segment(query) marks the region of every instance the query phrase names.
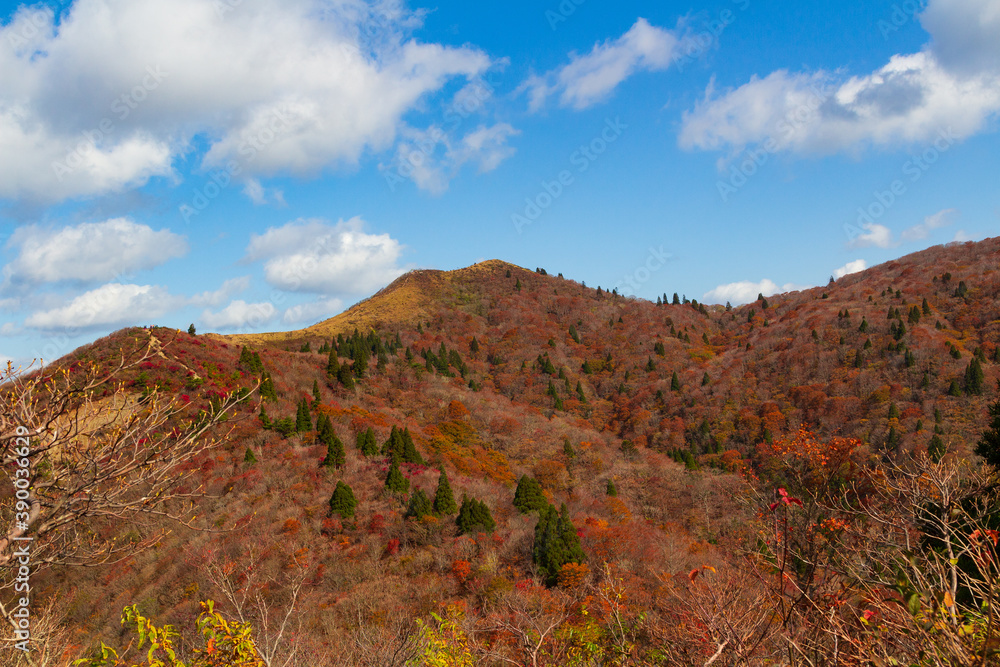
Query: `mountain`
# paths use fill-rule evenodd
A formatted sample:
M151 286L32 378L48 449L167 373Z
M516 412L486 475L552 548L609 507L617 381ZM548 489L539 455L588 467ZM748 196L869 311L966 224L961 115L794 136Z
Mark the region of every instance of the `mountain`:
M189 464L207 494L197 507L209 525L191 531L156 520L103 527L103 534L137 541L168 528L172 533L113 567L51 571L39 579L39 596L58 597L79 648L116 635L121 608L133 603L160 622L189 623L203 597L261 623L261 609L297 609L295 643L318 664L400 664L416 650L420 631L414 620L434 612L466 627L510 627L517 619L565 616L552 627L584 629L609 620L608 585L627 589L634 632L626 641L645 661L677 611L658 595L674 576L707 565L723 569L749 530L755 474L763 480L780 444L850 442L850 456L858 465L923 455L936 435L954 460L970 458L1000 378L1000 238L928 249L809 290L777 295L735 308L689 303L660 305L492 259L457 271L413 271L341 314L302 330L273 334L195 336L167 328L125 329L75 352L55 365L72 369L148 350L149 357L120 376L131 394L173 396L185 410L176 419L195 421L231 392L253 389L266 373L275 396L262 402L258 390L220 427L224 443ZM539 481L544 502L567 507L559 525L580 539L587 567L556 572L547 582L534 531L546 512L521 513L513 504L515 486L524 474ZM433 499L442 467L460 505L464 496L486 503L496 530L459 535L454 515L405 518L417 488ZM330 515L329 502L339 481L349 485L358 504L352 517ZM320 467L329 450L322 422L326 420L347 451L339 468ZM395 452L411 492L394 494L383 487ZM356 443L370 428L381 453L364 456ZM292 425L304 400L310 425L297 433ZM273 625L260 631L286 651ZM593 605L594 620L580 620L585 605ZM339 371L328 373L332 346Z

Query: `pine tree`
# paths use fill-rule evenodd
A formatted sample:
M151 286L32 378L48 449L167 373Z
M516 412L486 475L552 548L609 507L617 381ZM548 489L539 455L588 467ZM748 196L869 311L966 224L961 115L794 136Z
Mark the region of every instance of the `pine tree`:
M1000 397L989 408L988 413L991 420L989 426L985 429L976 445L974 450L976 454L984 458L985 463L996 467L1000 467ZM998 391L1000 391L1000 382L998 382Z
M979 359L973 357L967 368L965 373L964 384L966 393L973 395L981 395L983 392L983 386L985 379L984 373Z
M318 382L315 378L312 391L313 396L314 404L319 404L321 401L321 395Z
M610 497L617 497L618 494L616 486L613 479L609 478L606 485L606 495Z
M670 387L671 391L680 391L681 387L678 374L674 371L671 378L671 385Z
M406 512L403 518L413 518L419 521L425 516L431 515L434 513L431 501L422 489L418 488L411 494Z
M931 309L928 302L926 298L923 298L921 309L923 315L932 315Z
M656 365L650 357L647 358L647 363L645 368L646 372L652 372L656 370Z
M400 494L405 493L409 490L409 481L401 472L395 459L391 461L390 467L385 480L385 488L391 492Z
M248 447L246 450L244 458L244 463L251 465L255 464L257 461L256 457L251 449Z
M681 303L679 296L677 292L673 293L672 301L672 305L680 305Z
M339 377L340 365L336 348L331 346L329 353L327 367L327 374L331 379Z
M277 401L277 395L270 374L266 372L263 372L261 382L259 388L259 392L262 400L268 400Z
M437 488L435 492L432 509L434 514L438 516L445 516L455 514L458 510L458 506L456 502L447 476L443 467L441 467Z
M571 460L576 457L576 453L571 444L568 438L564 438L563 447L563 453L567 458Z
M341 365L337 374L338 381L347 389L354 389L354 375L352 367L345 363L346 364Z
M313 430L313 427L307 401L304 397L298 404L295 425L295 432L307 432Z
M480 346L475 335L470 343L470 353L475 354L479 352Z
M888 419L899 419L900 413L896 404L891 402L888 412Z
M928 455L934 463L938 463L946 452L946 448L942 440L938 434L934 434L928 444L927 449Z
M517 278L515 286L515 291L520 292L522 288L519 278Z
M365 431L358 431L356 438L356 445L362 455L367 457L379 455L379 450L375 434L372 428L368 427Z
M531 511L535 510L542 511L549 503L545 496L540 483L535 479L526 475L522 475L516 488L513 503L520 513L525 514Z
M956 380L952 380L949 386L948 392L947 392L949 396L958 397L962 395L962 392Z
M707 372L705 372L702 379L701 386L706 386L711 383L711 378Z
M336 434L329 419L326 415L322 415L317 425L318 437L319 442L327 446L326 455L320 466L334 468L340 468L346 461L345 449L343 443Z
M547 585L554 585L564 564L573 562L582 564L586 559L574 526L568 515L568 511L564 503L559 512L551 504L541 511L538 524L536 525L533 549L533 559Z
M464 497L456 519L456 524L462 534L477 532L492 533L496 525L488 507L481 501Z
M259 418L263 429L271 429L271 421L265 410L265 409L262 403L261 408L259 415Z
M343 519L348 519L354 516L357 503L351 487L346 484L342 481L338 481L335 489L329 501L330 515L338 514Z
M196 330L195 326L192 322L189 326L187 333L192 336L196 335Z

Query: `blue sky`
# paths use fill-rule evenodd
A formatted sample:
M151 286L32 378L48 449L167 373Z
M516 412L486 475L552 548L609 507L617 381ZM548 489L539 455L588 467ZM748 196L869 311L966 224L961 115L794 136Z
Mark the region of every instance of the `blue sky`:
M300 328L338 313L412 268L452 269L494 257L649 299L675 291L713 304L806 287L935 244L993 236L1000 220L997 120L1000 98L1000 0L960 0L782 3L740 0L691 3L577 0L493 3L336 0L55 0L34 6L0 1L0 356L20 363L56 357L123 326L153 324L223 333Z

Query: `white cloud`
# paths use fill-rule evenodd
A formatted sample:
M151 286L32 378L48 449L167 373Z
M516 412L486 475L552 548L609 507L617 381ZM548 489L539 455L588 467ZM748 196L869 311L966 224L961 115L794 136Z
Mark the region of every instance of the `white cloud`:
M637 71L656 71L666 69L670 64L680 41L676 33L651 25L645 18L639 18L629 30L617 39L598 44L586 55L571 53L569 63L542 76L532 76L520 87L529 95L529 108L534 111L541 108L549 96L558 93L560 105L578 110L587 108L607 98L619 84Z
M240 300L235 300L219 312L204 311L201 316L201 322L208 327L214 329L234 329L247 328L251 329L258 328L272 321L277 316L277 310L274 305L268 302L250 303Z
M313 173L329 165L353 165L366 150L382 151L392 146L403 116L455 78L471 80L495 63L477 48L422 43L408 36L420 25L420 15L406 9L402 0L385 0L373 4L357 0L243 0L238 4L207 0L76 0L55 25L51 11L22 9L8 25L0 27L0 197L51 200L117 191L141 185L153 176L172 176L172 161L189 152L196 136L210 143L202 165L210 169L237 160L246 179L282 172ZM45 19L30 41L20 38L34 15Z
M768 278L759 282L743 281L720 285L704 294L703 300L707 302L720 303L727 301L735 305L745 304L756 300L758 293L768 297L774 294L806 289L806 287L788 283L780 287Z
M265 277L269 284L281 290L325 294L359 294L374 291L402 274L404 270L396 265L403 246L386 234L369 234L364 231L364 223L358 216L347 221L341 221L334 225L318 220L297 220L276 228L270 228L262 235L252 235L248 246L246 260L264 262Z
M901 233L900 237L902 242L911 242L926 239L933 230L949 226L953 223L959 212L955 209L946 209L934 214L926 217L922 223L908 228Z
M190 298L188 302L194 306L205 307L217 307L234 296L248 289L250 284L250 276L243 276L241 277L226 280L218 290L202 292Z
M890 248L893 244L891 230L886 226L875 223L862 223L861 228L865 230L864 233L860 233L849 241L848 247L853 248L873 247L884 248Z
M802 153L830 153L871 147L959 140L980 132L1000 109L1000 52L996 38L1000 23L995 0L930 0L921 20L933 39L918 53L892 56L887 64L872 73L846 79L840 74L821 71L792 73L780 70L718 95L710 85L702 102L684 115L678 144L687 149L718 150L728 147L735 155L747 146L762 145L770 152L786 150Z
M287 324L297 324L307 322L313 323L327 319L335 315L343 310L343 301L339 299L333 298L298 305L288 308L283 315L283 322Z
M45 330L65 329L86 330L104 327L146 324L180 305L180 300L170 295L165 288L157 286L110 283L76 297L66 306L35 313L26 318L25 325L31 328Z
M169 260L187 254L188 246L184 238L165 229L157 231L126 218L117 218L98 223L84 223L54 232L33 226L19 228L12 236L7 246L19 248L18 256L2 269L6 284L35 284L67 281L90 282L105 281L140 270L153 268Z
M508 123L498 123L491 126L480 126L457 141L439 127L433 125L426 130L403 129L404 138L398 143L395 162L381 166L391 186L406 179L412 179L417 187L436 195L446 192L450 181L465 164L475 164L480 174L492 171L506 159L515 153L515 149L507 145L509 138L520 133Z
M853 261L852 261L837 269L832 274L836 281L845 276L865 270L867 267L867 262L863 259L858 259Z

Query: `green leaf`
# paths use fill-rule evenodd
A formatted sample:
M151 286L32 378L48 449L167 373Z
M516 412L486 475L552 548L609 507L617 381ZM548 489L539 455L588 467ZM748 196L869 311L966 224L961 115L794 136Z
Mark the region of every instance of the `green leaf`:
M919 593L914 593L910 595L907 601L907 606L912 616L916 616L920 611L921 606L920 595Z

